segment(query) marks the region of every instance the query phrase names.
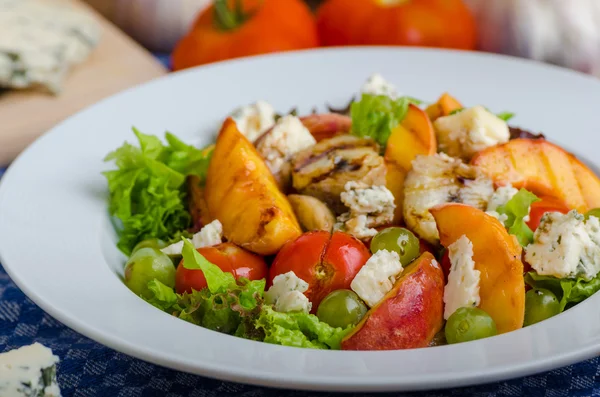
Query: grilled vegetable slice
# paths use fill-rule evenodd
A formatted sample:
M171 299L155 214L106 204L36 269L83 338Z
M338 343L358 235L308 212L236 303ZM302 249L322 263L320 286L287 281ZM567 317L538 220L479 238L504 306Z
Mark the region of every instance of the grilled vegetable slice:
M350 181L360 181L370 186L374 185L378 186L385 185L386 168L383 157L379 155L380 148L373 140L361 138L349 135L342 135L323 140L312 147L296 154L292 161L293 170L292 172L293 186L299 193L316 197L330 206L338 216L347 210L339 198L344 189L345 184Z
M439 236L435 221L429 210L436 205L453 202L466 204L485 211L488 202L494 192L493 184L491 180L479 173L477 169L464 163L460 159L452 158L444 154L438 154L431 156L417 156L413 164L413 168L408 174L405 181L405 193L403 207L404 218L407 226L425 240L430 243L435 244L439 243Z
M302 232L288 200L279 189L273 176L254 146L239 132L234 121L230 118L225 121L218 137L209 168L205 188L205 197L211 218L219 220L223 226L223 232L227 240L258 254L269 255L278 252L285 243L298 237Z

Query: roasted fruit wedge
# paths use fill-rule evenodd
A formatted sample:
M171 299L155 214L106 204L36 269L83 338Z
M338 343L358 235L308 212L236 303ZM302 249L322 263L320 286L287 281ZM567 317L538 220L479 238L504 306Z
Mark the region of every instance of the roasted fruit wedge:
M396 209L395 214L394 223L399 223L402 218L402 204L404 189L404 180L408 172L412 167L412 161L418 155L431 155L436 153L437 147L436 136L431 121L425 112L416 106L411 104L409 108L406 116L402 123L394 129L388 141L384 157L387 169L386 182L386 187L391 191L395 198Z
M496 185L504 185L509 183L518 188L524 188L531 191L537 195L554 197L563 201L566 206L584 213L593 208L600 207L600 181L596 175L573 155L556 145L542 139L515 139L505 144L487 149L477 154L471 162L493 179Z
M341 346L343 350L392 350L416 348L428 346L437 332L441 329L443 321L443 303L444 277L440 266L431 254L426 251L406 268L389 293L376 305L370 309L363 319L342 342Z
M211 219L218 219L222 224L225 237L232 242L258 254L269 255L278 252L283 245L301 235L302 231L286 196L280 191L272 174L255 148L238 130L235 122L230 118L225 121L218 137L208 171L204 194Z
M431 121L435 121L437 118L450 115L454 111L463 108L462 104L448 93L444 93L438 100L437 102L427 107L425 111L431 120Z
M521 328L523 324L525 303L525 288L523 274L523 265L521 261L521 247L514 236L509 235L504 226L495 218L476 208L462 204L451 203L438 206L430 210L435 219L440 236L442 245L447 247L464 235L473 243L473 258L476 270L480 271L480 308L488 313L495 321L498 333L504 333Z

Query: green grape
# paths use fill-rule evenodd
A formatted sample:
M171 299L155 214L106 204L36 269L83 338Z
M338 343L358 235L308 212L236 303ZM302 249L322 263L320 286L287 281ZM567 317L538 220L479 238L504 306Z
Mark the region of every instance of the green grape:
M367 312L367 307L353 290L335 290L327 295L320 303L316 313L319 320L324 322L333 327L339 327L344 328L350 325L357 325Z
M525 298L525 309L524 326L531 325L554 316L560 313L560 303L554 293L546 289L539 289L532 289L527 292Z
M472 307L468 308L460 308L453 313L448 319L445 326L445 332L447 343L452 344L476 340L496 335L497 331L494 320L484 311L479 308Z
M132 251L132 255L137 251L142 248L150 248L161 249L166 247L167 245L165 242L159 239L155 238L151 238L151 239L142 240L134 247Z
M373 237L370 246L371 251L373 254L380 250L384 249L390 251L394 251L399 254L401 263L404 267L411 263L414 259L418 257L420 253L420 244L419 240L412 232L407 229L399 227L392 227L383 230Z
M169 257L158 249L147 247L138 250L130 257L125 267L125 285L136 294L148 299L152 297L152 293L147 288L148 282L155 279L170 287L174 287L176 271L172 261Z

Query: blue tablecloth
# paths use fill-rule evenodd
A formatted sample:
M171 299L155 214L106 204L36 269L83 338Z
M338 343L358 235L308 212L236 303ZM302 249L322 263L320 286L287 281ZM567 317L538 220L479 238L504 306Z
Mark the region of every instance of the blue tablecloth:
M179 397L244 396L261 397L272 396L295 397L314 396L315 393L276 390L218 381L170 370L135 359L94 342L65 326L45 313L25 296L14 284L0 265L0 351L6 351L38 341L51 348L61 359L58 370L58 379L64 397ZM424 393L395 393L382 395L423 397L446 396L554 396L600 396L600 359L595 359L535 376L481 386ZM318 395L331 396L338 394L324 393ZM162 62L168 62L168 57L161 57ZM5 170L0 167L0 178Z

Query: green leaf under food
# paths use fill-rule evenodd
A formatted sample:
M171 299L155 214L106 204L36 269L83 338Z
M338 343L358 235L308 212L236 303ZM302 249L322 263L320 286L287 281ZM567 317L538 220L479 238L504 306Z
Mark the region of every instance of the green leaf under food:
M243 326L248 330L246 337L251 337L255 339L259 336L265 334L260 330L256 330L253 325L260 312L262 306L265 280L251 281L240 278L239 283L230 285L224 292L212 293L207 287L201 291L192 291L188 293L177 294L169 287L155 279L148 283L148 287L154 296L146 300L156 307L181 319L200 326L223 333L233 334Z
M134 128L134 132L138 140L139 147L126 143L106 156L105 161L114 161L118 169L104 172L103 175L107 178L110 195L109 212L121 221L121 227L118 246L127 255L139 241L150 238L158 238L166 241L173 235L189 226L191 218L185 204L186 190L184 183L187 175L193 174L205 178L211 153L207 150L200 150L185 144L173 135L167 133L168 146L163 145L158 137L144 134Z
M264 341L268 343L277 344L288 346L321 349L339 349L342 339L350 332L351 328L334 328L325 323L320 321L315 315L299 312L283 313L274 311L271 306L264 305L256 322L256 328L262 329L265 334Z
M504 223L510 234L515 235L520 244L524 247L533 242L533 232L525 222L524 218L529 215L531 204L540 200L536 195L522 188L518 193L513 196L506 204L498 207L496 211L500 214L504 214L508 217Z
M232 274L223 271L200 255L188 240L184 240L183 254L184 264L189 263L185 268L200 269L204 274L209 288L189 293L177 294L170 288L155 279L147 285L154 297L148 300L151 304L184 320L209 329L249 339L288 346L321 349L340 349L341 340L351 329L334 328L321 321L314 315L301 312L283 313L274 311L272 306L264 304L264 295L266 284L264 279L251 281L242 277L236 281Z
M172 288L168 286L156 279L152 279L148 284L148 289L153 293L153 297L147 301L156 307L160 309L165 311L171 308L177 304L178 299L177 295Z
M399 125L406 116L411 99L407 97L402 97L394 100L387 96L383 95L378 95L362 94L360 101L354 102L351 105L352 128L351 133L361 137L371 137L381 145L385 146L394 128Z
M184 245L182 250L183 260L183 266L187 269L193 270L197 269L201 269L206 279L209 291L214 294L225 291L231 286L236 285L235 277L231 273L222 271L217 265L210 262L199 253L188 239L183 239Z
M530 286L534 288L544 288L550 290L556 295L560 302L560 307L561 311L578 303L584 300L600 290L600 274L588 281L582 278L572 279L559 279L555 277L540 275L533 271L525 274L525 282Z

